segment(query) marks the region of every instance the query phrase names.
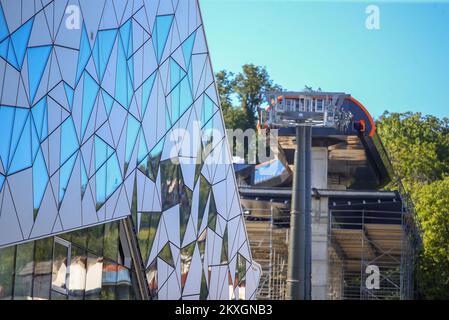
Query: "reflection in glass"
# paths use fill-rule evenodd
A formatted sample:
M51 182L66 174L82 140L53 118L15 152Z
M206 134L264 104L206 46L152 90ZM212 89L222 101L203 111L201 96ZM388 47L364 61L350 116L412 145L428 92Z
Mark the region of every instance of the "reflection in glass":
M59 238L55 238L53 254L52 282L52 288L53 290L63 294L67 294L67 279L69 274L70 256L70 244Z
M163 210L165 211L170 208L179 203L179 196L182 184L179 180L181 176L180 171L179 165L173 163L172 159L169 159L161 162L161 176L162 192L161 190Z
M189 245L183 248L180 253L181 257L181 289L183 290L187 279L190 268L192 262L193 254L195 247L195 242L194 242Z
M35 246L35 259L33 290L33 299L38 300L48 300L50 297L51 284L52 262L53 238L48 238L36 241Z
M146 272L147 281L149 288L150 294L150 298L154 300L155 299L157 299L158 284L157 281L157 257L150 265Z
M32 278L34 265L34 261L33 257L34 253L34 242L30 242L25 244L19 245L17 247L16 259L15 276L14 295L14 299L19 300L32 298Z
M103 254L103 239L105 227L104 225L101 225L93 227L87 229L88 237L87 235L88 240L87 245L87 249L91 251L100 256L104 255Z
M69 292L69 299L74 300L83 300L84 296L86 281L86 270L87 258L85 250L72 246L72 250L70 262Z
M87 272L86 276L85 297L86 300L99 300L101 296L102 281L103 265L103 258L99 257L89 254L87 260Z
M104 300L115 300L116 298L117 275L118 271L118 265L114 263L104 261L103 266L102 282L101 299Z
M130 299L132 295L132 283L131 279L130 270L124 267L119 265L117 269L117 278L116 295L116 299L119 300L130 300Z
M138 240L143 262L146 263L148 259L157 229L161 215L161 213L155 212L143 212L141 215L140 227L138 235Z
M112 260L115 261L118 259L119 237L119 226L118 222L112 222L105 225L104 238L104 257Z
M11 247L0 249L0 300L7 300L12 299L13 280L14 264L15 250L15 246Z

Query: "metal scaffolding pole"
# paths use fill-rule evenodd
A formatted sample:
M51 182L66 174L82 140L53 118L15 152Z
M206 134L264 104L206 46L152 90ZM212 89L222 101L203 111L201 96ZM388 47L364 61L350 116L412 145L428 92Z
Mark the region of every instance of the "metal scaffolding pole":
M306 232L308 228L306 225L306 213L307 207L306 203L309 202L308 208L311 208L311 190L307 195L306 182L310 177L310 165L306 165L307 160L311 156L306 154L308 149L310 153L311 146L306 146L310 140L307 140L307 130L311 130L311 127L298 126L296 130L295 174L294 175L292 195L290 238L289 245L289 259L287 285L287 299L292 300L303 300L310 299L310 286L306 285L309 282L306 268L307 262L307 253L310 249L311 242L307 239Z

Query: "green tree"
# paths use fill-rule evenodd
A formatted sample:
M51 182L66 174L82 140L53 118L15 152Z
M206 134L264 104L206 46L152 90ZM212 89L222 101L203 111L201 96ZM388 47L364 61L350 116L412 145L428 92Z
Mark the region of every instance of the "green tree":
M449 175L443 179L435 181L414 189L412 193L416 210L418 213L418 219L423 230L423 248L419 260L418 270L417 271L419 288L427 299L449 299L449 198L448 194L449 188Z
M227 128L234 129L239 128L243 130L256 127L257 115L258 108L263 100L263 93L269 91L282 90L281 86L274 84L269 75L265 67L257 66L253 64L247 64L242 67L242 71L236 74L223 70L216 74L216 80L222 108ZM239 104L234 104L237 100Z
M417 261L417 276L419 292L427 299L449 299L449 150L449 119L445 118L441 120L433 116L424 116L419 113L391 113L385 112L380 118L377 124L379 134L389 154L397 176L401 179L407 192L411 195L415 208L417 219L422 229L423 246Z

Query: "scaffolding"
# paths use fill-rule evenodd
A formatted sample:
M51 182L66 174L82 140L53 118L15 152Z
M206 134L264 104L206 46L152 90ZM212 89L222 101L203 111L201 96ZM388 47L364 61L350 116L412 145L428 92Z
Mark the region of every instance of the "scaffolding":
M347 210L331 209L329 213L329 299L356 300L404 300L413 299L414 287L413 277L415 250L418 241L411 218L410 213L406 212L370 210ZM379 281L378 285L369 283L376 277Z
M285 209L277 207L273 207L266 209L246 209L251 214L247 219L246 225L253 257L262 267L262 274L257 294L257 300L285 300L286 296L286 287L288 254L289 228L290 221L289 216L289 209Z
M404 208L399 211L346 209L334 208L330 205L328 215L328 246L327 282L326 297L331 300L377 300L382 299L407 300L414 298L414 267L415 251L420 241L413 215ZM245 199L246 222L253 258L262 265L262 275L257 295L258 300L283 300L286 296L286 289L289 231L289 204L264 201ZM367 267L379 269L379 289L367 287L367 281L372 272L367 272ZM385 208L390 208L391 204L384 202Z

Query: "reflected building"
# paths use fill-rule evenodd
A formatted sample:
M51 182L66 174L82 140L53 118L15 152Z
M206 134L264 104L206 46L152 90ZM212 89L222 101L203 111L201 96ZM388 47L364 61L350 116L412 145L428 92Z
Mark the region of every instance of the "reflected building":
M198 0L169 1L125 0L52 0L36 1L31 5L14 0L0 0L0 299L251 299L255 297L261 270L259 265L252 260L212 70Z

